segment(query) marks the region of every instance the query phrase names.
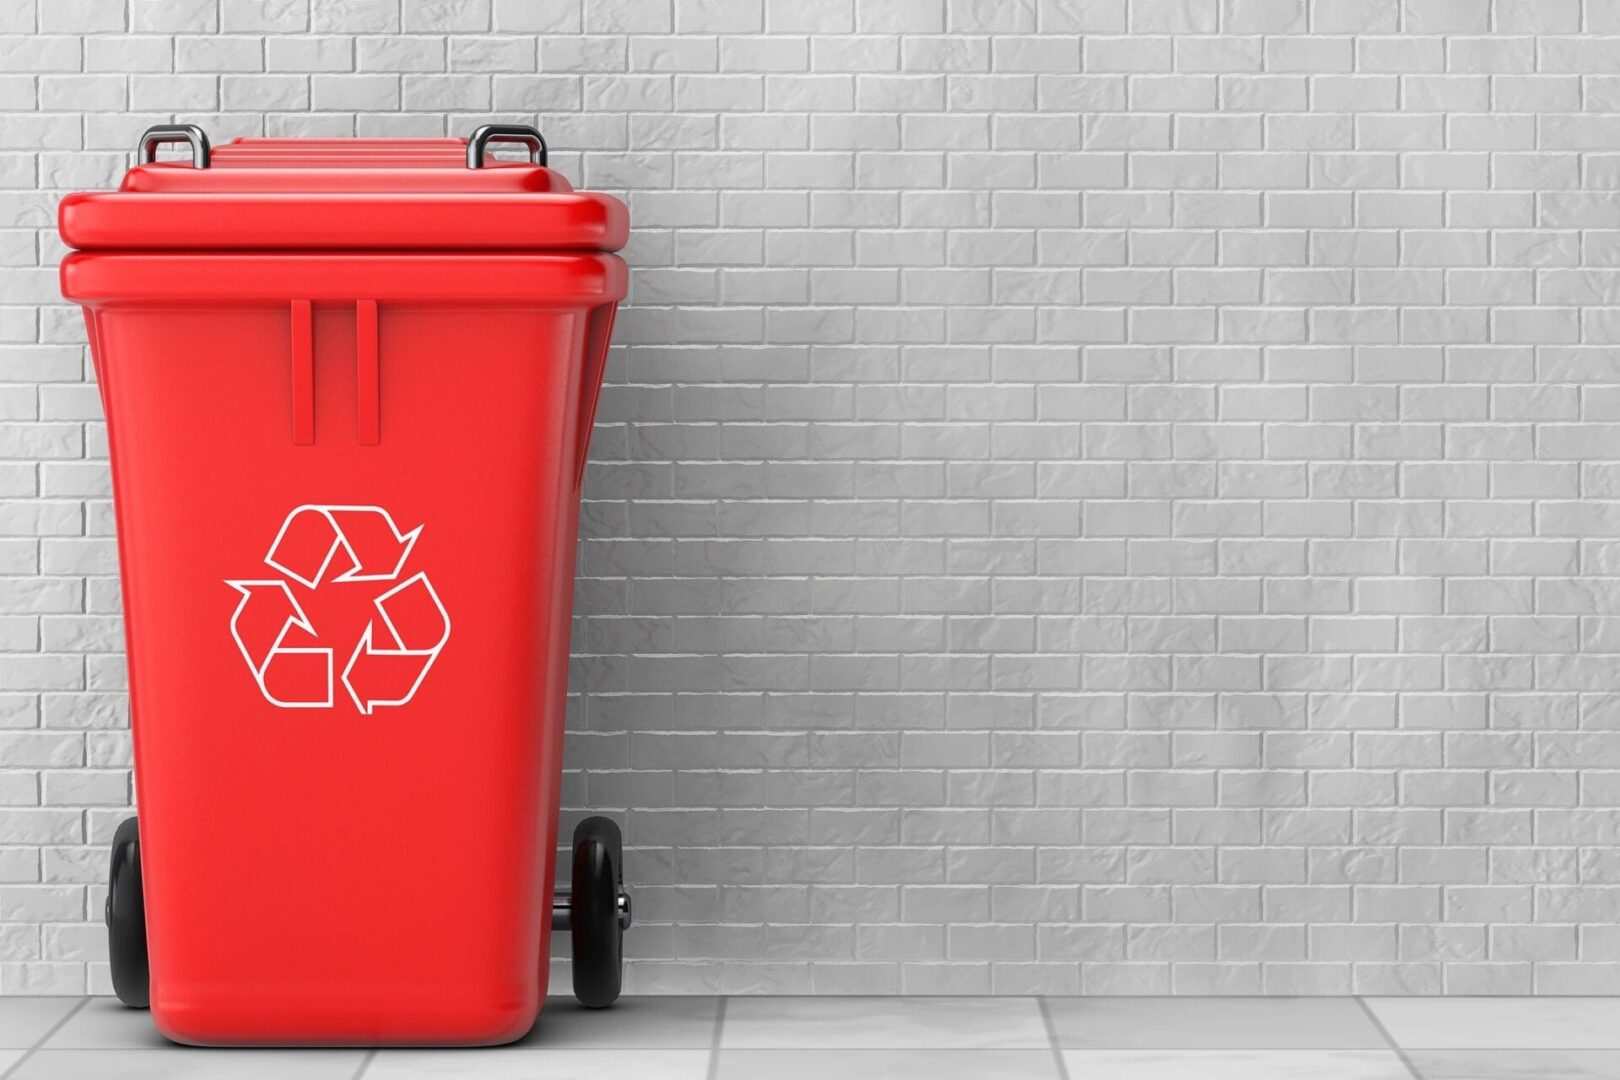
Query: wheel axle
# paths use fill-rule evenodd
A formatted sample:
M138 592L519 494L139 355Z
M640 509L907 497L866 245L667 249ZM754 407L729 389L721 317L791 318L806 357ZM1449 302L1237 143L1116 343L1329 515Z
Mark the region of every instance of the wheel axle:
M553 892L551 919L552 930L569 930L571 926L571 896L568 890L558 889ZM628 930L633 925L632 902L629 891L620 891L616 899L616 908L618 915L618 923L621 930Z

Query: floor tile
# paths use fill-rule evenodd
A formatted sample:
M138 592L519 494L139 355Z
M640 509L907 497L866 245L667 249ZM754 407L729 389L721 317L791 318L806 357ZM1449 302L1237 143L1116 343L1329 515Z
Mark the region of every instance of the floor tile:
M1070 1077L1091 1080L1411 1080L1411 1073L1394 1051L1352 1050L1065 1050L1064 1059Z
M900 997L869 998L749 997L728 1000L720 1045L727 1049L1038 1049L1049 1047L1044 1021L1034 998Z
M1061 1075L1051 1050L728 1050L720 1052L717 1080L826 1080L830 1077L870 1077L885 1080L1059 1080Z
M302 1080L351 1080L364 1057L365 1051L199 1049L170 1045L165 1049L36 1050L7 1080L284 1080L292 1076Z
M1620 1049L1620 998L1551 997L1547 998L1401 998L1367 998L1367 1003L1397 1045L1409 1049Z
M1409 1052L1410 1059L1424 1080L1613 1080L1620 1075L1620 1052L1605 1050L1570 1051L1540 1050L1420 1050Z
M83 999L78 997L17 997L6 997L0 1005L0 1048L6 1049L31 1047L55 1025L61 1021Z
M610 1010L593 1010L582 1007L572 998L548 999L533 1030L516 1047L630 1048L673 1048L708 1049L712 1044L719 1000L711 997L621 997Z
M1070 1048L1170 1050L1226 1048L1264 1050L1311 1049L1388 1049L1388 1043L1355 1000L1347 998L1307 998L1084 997L1047 999L1059 1045Z
M161 1049L175 1046L156 1030L150 1010L128 1008L112 997L93 997L42 1045L50 1049Z
M479 1050L380 1050L363 1075L364 1080L448 1080L475 1077L479 1080L706 1080L710 1055L709 1050L601 1049L520 1049L510 1047Z

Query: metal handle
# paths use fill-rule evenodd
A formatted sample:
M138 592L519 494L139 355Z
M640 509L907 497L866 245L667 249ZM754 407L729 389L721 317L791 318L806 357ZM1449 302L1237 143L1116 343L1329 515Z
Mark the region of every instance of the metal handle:
M160 125L149 128L142 134L137 151L137 164L149 164L156 161L156 150L159 145L170 143L186 143L190 145L193 167L200 169L208 168L210 164L210 142L204 131L198 125Z
M525 125L491 125L483 125L474 131L467 143L467 166L471 169L482 168L485 162L485 151L488 144L495 142L513 142L528 145L530 152L530 162L544 167L547 163L547 147L544 139L536 128Z

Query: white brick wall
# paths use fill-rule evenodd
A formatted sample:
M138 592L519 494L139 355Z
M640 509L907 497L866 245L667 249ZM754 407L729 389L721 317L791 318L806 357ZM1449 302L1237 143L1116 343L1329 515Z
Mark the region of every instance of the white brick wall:
M53 208L62 191L114 184L141 129L177 118L236 134L460 134L489 117L541 123L576 182L629 195L635 270L587 480L568 804L626 820L639 905L631 986L637 990L1620 993L1620 317L1620 4L1601 0L568 0L6 0L0 10L0 992L104 989L98 910L106 840L128 801L128 741L102 428L77 313L57 300Z

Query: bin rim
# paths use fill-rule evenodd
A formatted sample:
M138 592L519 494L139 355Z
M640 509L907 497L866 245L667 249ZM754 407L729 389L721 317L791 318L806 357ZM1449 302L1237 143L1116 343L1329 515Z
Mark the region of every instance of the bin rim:
M628 270L622 258L609 253L460 251L387 252L227 251L157 251L71 252L61 263L59 274L63 297L91 308L207 303L283 307L292 296L320 304L352 304L356 298L370 298L389 303L467 306L591 307L623 300L628 289Z
M465 195L445 191L413 194L260 192L233 194L184 192L96 192L68 195L59 206L57 226L66 246L81 251L142 250L436 250L618 251L628 240L628 211L618 200L604 194L539 192Z

